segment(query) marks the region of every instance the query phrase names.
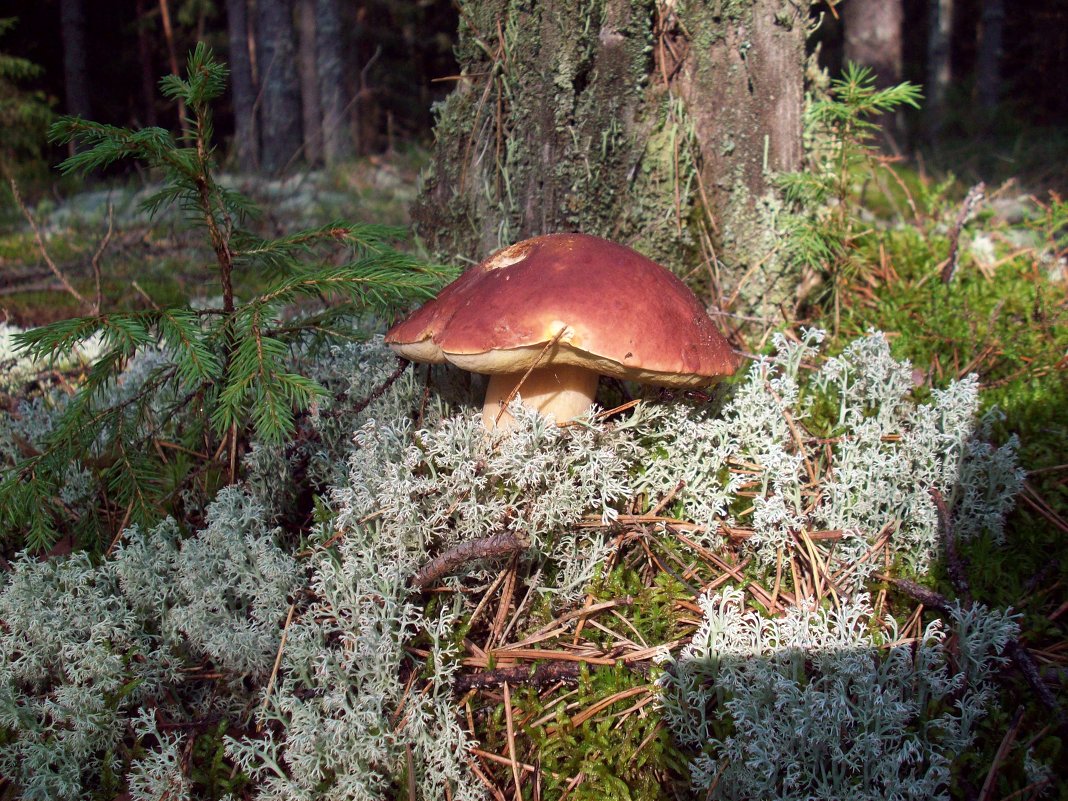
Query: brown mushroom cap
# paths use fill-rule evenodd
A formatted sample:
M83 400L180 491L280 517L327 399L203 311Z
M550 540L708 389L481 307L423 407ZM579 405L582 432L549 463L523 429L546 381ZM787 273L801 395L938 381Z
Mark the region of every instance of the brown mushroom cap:
M694 294L673 274L630 248L585 234L552 234L529 239L501 250L461 276L434 299L386 333L386 341L402 358L439 364L446 361L473 372L489 374L512 373L537 365L568 364L624 379L665 386L701 387L736 369L739 361Z

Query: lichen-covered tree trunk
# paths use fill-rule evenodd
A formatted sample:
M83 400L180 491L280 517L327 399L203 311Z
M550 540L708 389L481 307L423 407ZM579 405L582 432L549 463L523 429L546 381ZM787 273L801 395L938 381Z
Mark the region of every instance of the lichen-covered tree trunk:
M774 219L780 205L772 178L777 173L796 171L802 167L802 125L807 4L776 0L745 0L738 2L687 3L677 20L677 48L686 47L678 67L676 88L693 120L700 156L703 196L713 216L721 263L718 282L721 298L734 299L736 309L766 317L778 316L780 308L792 309L799 269L782 258Z
M434 157L412 215L422 238L441 257L478 260L497 247L533 235L558 231L582 231L621 241L678 270L713 276L714 301L735 296L736 311L772 310L794 290L776 253L773 219L777 207L771 173L800 168L806 4L778 0L694 0L670 3L653 0L597 0L577 4L569 0L466 0L461 4L458 58L462 71L455 90L438 108Z

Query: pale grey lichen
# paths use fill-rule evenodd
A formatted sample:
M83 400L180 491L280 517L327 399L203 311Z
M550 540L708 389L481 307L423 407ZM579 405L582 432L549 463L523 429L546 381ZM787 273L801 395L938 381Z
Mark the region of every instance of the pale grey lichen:
M181 685L183 661L164 645L158 626L147 625L120 588L115 573L108 566L96 568L85 554L40 562L26 555L14 561L0 596L0 724L9 733L0 747L0 773L16 782L24 799L85 798L100 772L115 772L120 767L117 747L124 735L124 718L166 687Z
M932 622L917 641L900 639L893 618L887 618L879 632L866 595L860 594L835 609L792 606L782 618L769 619L745 608L742 590L728 589L700 601L705 620L676 661L668 658L661 684L664 716L679 742L694 752L690 780L703 797L719 799L771 799L832 798L844 801L875 801L885 799L949 799L950 762L973 742L977 724L994 700L992 674L1006 661L1005 646L1018 630L1012 615L980 605L953 608L947 620Z
M192 782L184 770L183 748L186 742L180 733L161 731L151 711L142 709L132 722L134 732L141 742L155 745L131 761L130 769L126 777L129 797L134 801L192 801Z
M838 529L842 538L814 544L842 576L840 610L793 609L779 621L744 612L732 590L702 602L706 621L665 682L665 714L680 740L695 751L694 779L706 787L724 764L739 794L802 786L845 788L854 793L938 794L949 764L990 702L989 674L1012 627L1005 613L974 606L927 630L914 652L879 631L860 589L870 567L859 560L888 526L890 553L920 572L937 554L939 530L929 488L946 496L957 536L1004 538L1003 521L1022 480L1013 441L990 445L990 418L978 418L978 384L970 378L950 383L921 404L912 400L911 366L893 359L884 337L873 332L831 359L820 356L821 331L803 331L799 341L777 336L775 354L756 361L726 396L707 404L642 402L634 414L605 423L590 414L563 429L515 405L516 427L510 433L485 433L465 379L452 372L435 372L433 392L412 369L367 403L398 366L380 341L336 347L306 365L332 396L307 417L313 435L291 447L253 446L246 485L219 493L200 531L189 534L172 521L127 531L118 552L94 565L83 555L40 562L23 555L0 589L0 657L0 768L26 798L87 797L97 790L98 777L119 769L116 746L131 737L141 744L129 781L133 797L188 792L175 757L178 741L140 711L152 703L175 721L222 713L250 728L227 742L229 755L250 776L248 795L260 798L381 798L412 774L423 798L475 799L485 794L467 768L470 735L460 726L450 689L459 666L453 632L469 611L460 592L429 609L408 582L421 565L448 548L505 530L525 542L522 563L551 607L581 596L610 553L610 526L637 496L652 504L670 494L671 513L692 522L702 543L717 546L724 526L748 528L754 570L770 571L803 530ZM324 493L322 531L303 533L310 554L297 558L282 547L275 523L298 476ZM0 425L0 450L11 460L21 443L47 432L56 405L43 396ZM818 746L838 773L818 776L801 747L830 736L829 721L839 721L847 744ZM127 398L159 362L159 354L146 353L108 393ZM480 561L443 580L455 589L481 585L498 565ZM835 428L819 442L807 429L829 409ZM74 472L67 498L84 503L90 492ZM926 722L914 712L923 697L943 706ZM961 657L952 659L942 641L950 628L959 635ZM292 612L276 678L270 679L288 613ZM212 680L195 679L191 666L216 671ZM818 494L809 473L818 465Z
M979 415L979 383L973 375L932 391L930 402L918 403L912 399L911 364L893 359L885 337L875 331L819 364L820 331L809 330L797 342L776 336L777 354L755 361L720 412L680 405L667 411L668 419L654 435L661 443L637 486L651 493L664 493L681 479L686 484L676 496L684 515L701 526L696 534L708 545L717 545L721 523L741 527L739 512L751 505L751 535L745 545L765 568L774 568L780 553L805 532L826 530L838 532L833 558L843 569L853 565L848 586L858 586L875 566L861 560L887 526L891 530L890 551L916 572L925 572L939 551L938 520L931 490L937 490L952 505L954 530L964 539L986 534L999 542L1003 537L1003 522L1025 475L1016 463L1016 439L997 447L988 443L989 422ZM820 441L805 428L816 404L832 411L833 435ZM750 504L738 504L741 489L755 495ZM809 468L819 471L816 487ZM828 558L830 547L817 545Z
M95 791L102 775L115 775L120 769L119 745L132 721L141 720L133 734L143 736L143 707L156 705L180 720L214 711L237 714L253 700L243 680L265 681L277 649L288 596L301 580L292 558L277 547L263 521L262 510L236 487L223 491L209 510L206 530L182 541L174 521L165 521L150 531L129 530L126 543L114 556L94 565L85 553L39 561L28 554L17 558L0 594L0 724L9 734L0 747L0 773L16 782L24 799L87 798ZM146 747L162 749L143 758L145 783L168 760L169 739L150 737ZM209 686L188 676L187 667L212 665L225 673L222 684Z
M413 769L423 798L477 799L483 795L467 773L464 758L470 745L451 704L451 678L458 664L450 637L457 609L428 618L407 583L418 564L417 551L384 531L378 521L361 522L348 518L337 550L320 550L311 559L310 602L289 627L277 684L256 716L264 735L229 739L227 753L254 779L257 799L380 799L397 779ZM429 639L428 679L415 687L406 680L424 666L408 657L404 647L421 633Z

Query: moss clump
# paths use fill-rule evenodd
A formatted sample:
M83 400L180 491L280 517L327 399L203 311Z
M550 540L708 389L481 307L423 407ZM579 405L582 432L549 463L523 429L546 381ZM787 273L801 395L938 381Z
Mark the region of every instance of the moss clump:
M546 3L531 9L513 0L464 4L457 52L465 78L454 93L437 107L436 153L413 213L419 233L442 257L478 260L499 246L528 236L560 230L579 230L630 244L667 264L681 268L690 239L686 227L696 193L693 130L680 103L661 88L651 86L654 13L651 3L640 0L607 0L582 5L578 13L572 4Z

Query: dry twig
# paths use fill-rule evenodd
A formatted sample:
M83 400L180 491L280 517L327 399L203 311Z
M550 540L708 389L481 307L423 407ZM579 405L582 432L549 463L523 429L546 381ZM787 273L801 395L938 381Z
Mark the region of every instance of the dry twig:
M436 557L425 564L412 576L411 585L421 589L451 573L459 567L475 560L515 554L525 549L528 544L512 531L502 531L489 536L461 543Z
M48 253L41 231L36 220L23 200L17 184L13 177L8 176L8 181L11 188L13 197L22 214L29 224L33 232L38 251L51 271L66 291L82 305L87 307L92 305L73 286Z

